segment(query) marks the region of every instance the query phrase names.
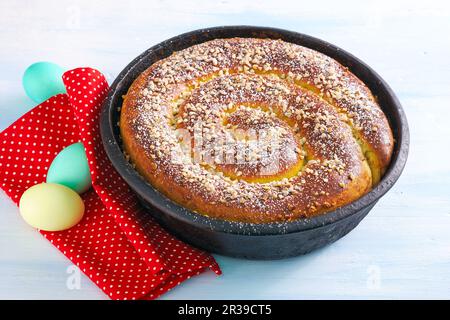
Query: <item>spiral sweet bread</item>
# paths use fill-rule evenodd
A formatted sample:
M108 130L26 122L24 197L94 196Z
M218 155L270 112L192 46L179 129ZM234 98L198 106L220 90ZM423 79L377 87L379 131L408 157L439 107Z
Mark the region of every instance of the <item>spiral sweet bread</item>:
M189 209L207 216L233 221L259 223L288 221L320 214L349 203L363 195L378 182L389 164L394 142L388 122L371 92L358 78L333 59L311 49L278 40L245 38L214 40L187 48L153 64L135 80L124 99L121 111L120 126L124 149L140 174L152 185L172 200Z

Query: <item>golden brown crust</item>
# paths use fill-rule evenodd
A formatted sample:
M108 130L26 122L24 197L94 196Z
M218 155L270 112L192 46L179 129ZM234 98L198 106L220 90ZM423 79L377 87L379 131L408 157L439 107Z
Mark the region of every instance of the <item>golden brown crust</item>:
M125 150L138 171L155 187L177 203L205 215L234 221L259 223L287 221L326 212L355 200L365 193L377 182L389 163L393 146L392 132L386 119L370 91L361 81L334 60L310 49L277 40L232 38L215 40L188 48L154 64L137 78L126 95L121 112L120 127ZM255 151L253 141L248 132L256 133L258 143ZM216 154L231 154L231 162L223 158L217 159ZM191 139L200 130L201 142ZM195 146L201 146L203 153L195 153ZM271 150L268 156L261 156L261 151ZM180 131L190 138L180 140ZM277 141L277 149L267 146Z

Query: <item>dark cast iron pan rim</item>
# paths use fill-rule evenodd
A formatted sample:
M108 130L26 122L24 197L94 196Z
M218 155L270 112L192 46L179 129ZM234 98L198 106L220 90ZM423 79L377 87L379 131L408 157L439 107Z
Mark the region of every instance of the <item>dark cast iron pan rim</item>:
M366 208L373 205L392 187L399 177L405 165L409 147L409 131L406 117L400 103L392 90L382 78L366 64L351 54L337 47L322 40L303 34L276 28L248 26L223 26L201 29L182 34L162 42L150 48L136 58L120 73L111 86L103 107L100 122L102 139L106 151L114 167L129 185L142 199L172 218L199 228L220 232L258 236L267 235L275 235L298 232L316 228L348 218ZM333 211L315 217L299 219L291 222L254 224L250 223L233 222L208 217L192 212L168 199L143 179L124 157L120 144L120 139L117 126L114 118L118 119L118 108L122 102L121 94L118 90L123 82L131 77L136 78L132 73L148 57L157 54L159 50L163 49L169 52L181 50L180 48L174 50L176 45L184 39L194 39L195 43L200 43L215 38L226 38L238 36L257 37L259 36L274 38L294 38L297 43L328 55L340 62L339 57L348 61L354 66L347 65L352 72L356 65L374 79L378 87L385 90L390 101L392 111L397 119L389 119L391 125L396 122L397 128L393 128L395 140L394 152L389 167L379 183L369 192L360 198ZM371 88L372 92L377 95L376 89Z

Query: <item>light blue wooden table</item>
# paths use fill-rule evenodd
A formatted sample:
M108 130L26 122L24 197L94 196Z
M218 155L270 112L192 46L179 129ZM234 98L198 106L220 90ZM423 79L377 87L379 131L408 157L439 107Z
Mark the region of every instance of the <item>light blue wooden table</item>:
M13 121L32 107L33 103L26 97L21 86L21 75L29 64L42 60L53 61L65 67L92 66L107 74L110 80L133 58L149 47L167 38L190 30L209 26L239 24L274 26L306 33L331 42L351 52L369 64L385 78L398 95L405 109L411 129L411 151L404 174L394 188L383 198L359 227L337 243L305 256L279 261L249 261L216 256L224 274L218 278L210 272L194 278L165 295L162 299L219 299L281 299L450 298L450 35L450 8L447 1L307 1L171 1L124 1L71 1L63 5L61 1L23 1L2 0L0 6L0 129L4 129ZM84 274L79 283L72 281L77 274L67 259L38 233L22 221L14 204L0 190L0 298L54 299L108 299Z

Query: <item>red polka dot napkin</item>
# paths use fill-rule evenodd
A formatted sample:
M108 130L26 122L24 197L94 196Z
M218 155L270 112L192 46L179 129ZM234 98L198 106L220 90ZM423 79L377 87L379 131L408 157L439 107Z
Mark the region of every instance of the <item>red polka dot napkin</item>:
M99 129L99 117L102 103L108 91L108 85L103 75L96 70L89 68L79 68L64 73L63 80L68 93L54 96L28 112L0 134L0 183L3 190L17 205L22 194L27 188L45 181L47 170L55 156L65 147L78 141L82 141L85 147L93 182L93 188L81 196L85 203L86 211L83 220L73 228L60 232L40 232L50 241L110 297L114 299L153 299L190 277L209 269L218 274L221 272L213 257L180 241L160 227L139 204L136 197L111 165L102 146Z

